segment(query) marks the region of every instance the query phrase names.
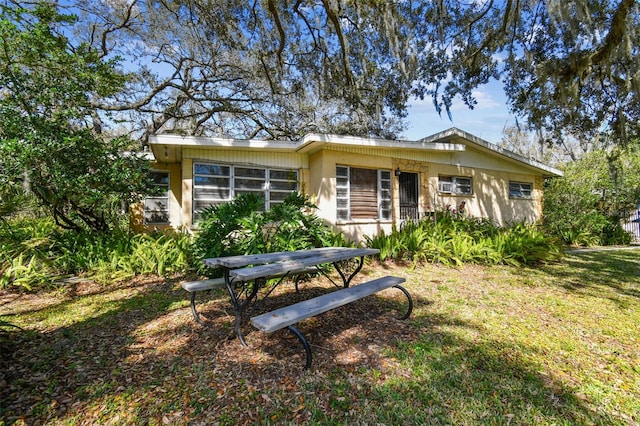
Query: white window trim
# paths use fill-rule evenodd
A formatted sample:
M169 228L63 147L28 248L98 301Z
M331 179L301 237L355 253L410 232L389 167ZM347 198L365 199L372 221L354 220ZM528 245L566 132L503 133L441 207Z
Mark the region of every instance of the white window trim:
M355 222L386 221L391 221L393 208L392 205L393 200L392 189L392 171L389 169L370 169L376 171L377 179L377 217L369 219L351 219L351 184L351 170L352 166L340 165L336 165L336 222ZM347 218L341 218L338 213L338 207L337 203L338 199L337 190L339 188L346 189ZM383 218L383 200L384 202L382 183L383 180L389 180L389 210L388 208L389 218ZM337 171L339 167L347 170L346 176L347 182L346 186L339 186L338 182L338 178L344 178L344 176L338 176ZM383 179L383 173L389 173L389 179ZM352 167L358 169L368 169L365 167Z
M392 175L391 170L380 169L378 172L378 220L392 220ZM387 180L389 183L389 189L388 187L389 195L387 199L383 195L383 191L382 182ZM383 203L385 200L389 200L388 218L385 218L383 212L384 212ZM387 179L383 178L383 173L389 173L389 178Z
M336 220L341 221L347 221L351 220L351 205L350 200L351 196L350 183L350 167L346 166L336 165ZM346 197L340 197L340 199L345 199L346 203L346 218L339 216L338 210L338 199L337 190L338 188L346 190ZM346 186L341 186L337 183L339 178L344 178L344 176L338 176L337 169L341 168L346 170Z
M274 167L257 166L253 166L241 164L233 164L217 163L205 161L194 161L192 165L194 181L192 189L192 206L196 204L196 200L201 201L209 201L213 204L230 202L234 197L240 193L245 193L250 191L236 190L236 168L254 168L264 170L265 174L264 179L256 179L249 177L238 177L240 178L253 179L257 181L262 181L263 185L261 190L255 190L255 192L262 192L262 195L265 200L265 209L270 209L272 205L281 203L272 200L271 193L271 171L281 171L293 174L296 185L295 191L299 191L299 171L295 169L286 169ZM195 194L196 187L195 180L195 167L200 164L223 167L229 167L229 175L220 175L220 177L227 177L229 180L229 196L225 199L212 199L202 198L196 199ZM192 220L195 225L196 222L196 211L192 207ZM198 185L201 187L218 188L218 187L210 185ZM283 182L289 180L277 179L273 179L274 182ZM274 190L274 192L283 193L292 191L278 190Z
M159 170L153 169L149 171L152 173L163 173L167 175L166 195L162 196L150 196L146 197L143 201L143 225L169 225L171 220L170 215L170 195L171 173L166 170ZM149 211L146 204L147 200L166 200L166 221L147 221L146 214ZM154 186L160 186L159 184Z

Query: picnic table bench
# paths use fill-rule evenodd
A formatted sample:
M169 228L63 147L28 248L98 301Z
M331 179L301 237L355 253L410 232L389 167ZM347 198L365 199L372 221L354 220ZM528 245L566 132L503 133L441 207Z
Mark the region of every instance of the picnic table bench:
M196 295L200 292L209 291L215 289L219 289L226 288L225 277L221 277L219 278L213 278L209 279L185 282L180 283L183 289L190 293L190 307L195 321L202 325L206 325L200 316L196 308ZM288 274L289 277L295 278L295 287L297 293L298 291L298 283L303 276L317 272L317 268L307 268L307 269ZM264 279L276 278L283 277L281 276L269 276Z
M240 327L245 323L245 310L257 297L258 290L270 278L280 278L271 291L287 277L293 277L312 272L319 272L331 279L325 272L321 265L332 264L338 273L342 281L341 289L252 317L251 324L258 329L267 333L286 328L296 335L304 347L306 355L305 368L310 368L312 361L311 348L306 338L295 325L300 321L348 304L391 287L401 290L408 299L408 309L402 319L408 318L412 312L413 302L409 293L401 284L405 278L387 276L350 287L350 283L362 268L365 256L379 253L378 249L331 247L314 249L252 255L211 258L204 261L207 266L223 268L224 277L217 279L197 281L181 284L191 295L191 308L197 322L202 323L195 308L195 294L200 291L226 287L230 296L235 316L234 334L238 337L242 344L247 346ZM356 264L352 272L344 264L355 260Z
M399 288L407 297L409 304L408 309L401 319L409 318L413 307L412 298L406 289L400 285L406 279L392 276L386 276L365 283L335 291L263 314L250 318L253 326L265 332L269 333L286 327L298 337L306 351L306 361L305 368L310 368L312 361L311 348L306 338L295 325L300 321L342 306L391 287Z

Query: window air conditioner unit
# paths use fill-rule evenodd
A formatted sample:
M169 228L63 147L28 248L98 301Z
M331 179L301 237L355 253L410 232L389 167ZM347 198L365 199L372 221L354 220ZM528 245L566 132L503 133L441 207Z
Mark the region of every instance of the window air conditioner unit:
M453 192L453 183L451 182L439 182L439 191L442 192L450 193Z

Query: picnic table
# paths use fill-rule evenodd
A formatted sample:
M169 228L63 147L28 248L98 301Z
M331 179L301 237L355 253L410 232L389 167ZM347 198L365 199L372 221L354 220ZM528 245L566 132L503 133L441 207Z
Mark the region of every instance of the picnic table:
M191 293L191 307L196 321L202 323L195 308L195 292L217 287L224 287L228 291L235 316L234 333L245 347L247 345L241 330L242 325L246 322L246 310L257 301L259 290L264 287L267 281L274 278L279 279L265 297L286 278L317 272L327 277L341 289L329 293L253 317L250 323L260 330L270 332L286 327L298 337L305 349L307 360L305 367L311 367L311 349L305 337L294 325L300 321L346 304L391 287L399 288L406 296L409 302L408 312L401 318L408 318L412 310L413 304L410 294L400 284L404 282L404 278L388 276L350 287L352 280L362 269L365 256L378 254L380 250L366 248L326 247L313 249L251 255L229 256L205 259L203 263L212 268L223 268L223 277L219 279L183 283L183 287ZM341 283L337 284L326 273L327 264L332 264L339 276Z

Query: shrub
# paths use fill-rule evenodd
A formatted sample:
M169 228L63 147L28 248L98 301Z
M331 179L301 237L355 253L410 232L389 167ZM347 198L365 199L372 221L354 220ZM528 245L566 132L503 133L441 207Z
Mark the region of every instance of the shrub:
M602 245L615 245L619 244L626 245L630 244L633 239L632 234L624 229L619 218L614 218L616 219L609 220L603 228L600 241Z
M543 225L547 234L561 239L565 244L581 246L627 244L631 241L631 235L624 231L619 220L625 210L636 205L640 192L640 188L637 184L640 150L630 147L617 155L599 150L586 154L578 160L564 165L564 177L550 179L545 184L543 210Z
M21 253L18 256L3 262L0 272L0 288L5 288L11 286L19 287L26 290L31 291L34 287L38 287L49 284L55 280L55 275L49 266L44 262L34 255L28 258Z
M65 231L56 235L57 247L59 253L55 260L54 265L60 270L70 273L84 273L102 281L117 279L124 279L141 274L150 274L165 275L176 272L184 273L190 269L192 256L191 238L188 234L179 232L170 234L157 233L153 234L134 234L123 231L116 231L104 234L82 233Z
M0 222L0 288L6 288L10 286L17 287L27 290L31 290L35 287L49 284L57 279L60 274L51 267L50 260L52 249L51 235L56 226L52 220L37 218L21 218L8 220L4 219Z
M341 233L334 232L318 217L313 212L315 207L305 195L294 192L286 198L282 204L275 205L268 211L261 211L264 205L264 200L252 194L244 194L225 204L210 207L203 212L194 244L195 250L196 265L201 265L204 258L244 254L253 254L305 249L327 246L345 246L349 244ZM201 266L201 272L210 276L215 273Z
M514 265L529 264L557 259L561 254L561 249L554 239L546 237L534 225L518 224L508 228L499 227L487 219L466 218L449 211L443 211L417 222L408 222L399 230L394 228L390 235L381 234L367 239L367 246L380 249L380 259L409 260L415 262L423 261L451 265L459 265L465 263L488 264L510 264Z
M2 222L7 226L0 226L0 288L15 287L30 291L45 286L49 286L69 275L83 274L96 280L105 281L129 278L138 274L152 274L165 275L173 273L186 273L192 266L192 237L185 233L159 234L135 234L122 230L116 230L106 233L80 232L61 230L49 219L19 219Z
M240 254L240 250L234 243L235 238L230 238L237 234L242 227L241 220L248 217L263 208L264 202L262 198L256 195L248 193L235 198L231 202L217 205L213 205L205 209L201 213L201 220L198 224L198 230L194 245L195 254L196 258L217 257L223 254L229 255Z

